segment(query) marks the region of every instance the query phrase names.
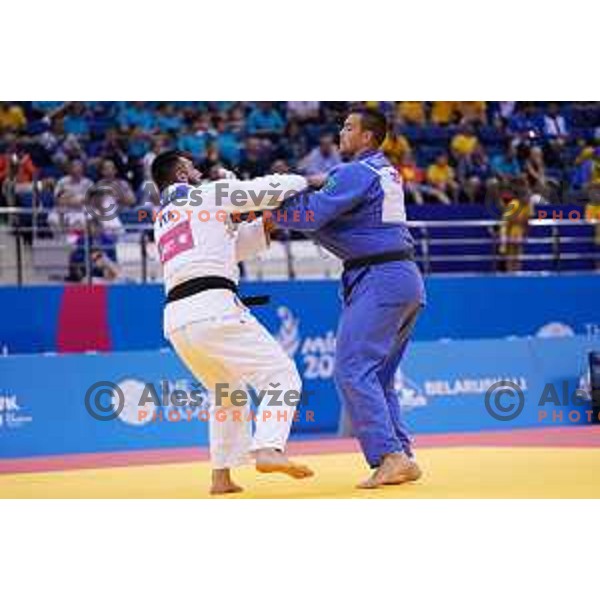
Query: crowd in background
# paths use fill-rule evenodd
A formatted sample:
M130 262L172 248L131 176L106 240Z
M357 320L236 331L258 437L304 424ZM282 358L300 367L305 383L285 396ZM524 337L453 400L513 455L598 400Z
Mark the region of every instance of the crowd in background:
M233 171L241 178L251 178L269 173L298 172L311 175L326 172L342 161L337 144L337 133L349 108L356 103L307 101L273 102L0 102L0 206L10 204L30 207L34 199L50 211L47 224L53 231L79 231L85 224L83 205L94 183L108 184L119 191L117 200L123 211L146 204L159 204L154 186L148 186L151 161L160 151L175 147L191 154L208 180L218 178L221 166ZM389 133L382 148L404 178L408 203L483 203L486 196L507 193L538 202L550 202L568 190L589 192L600 185L600 103L445 101L423 102L412 101L368 102L359 103L377 107L388 115ZM120 229L119 219L102 226Z
M38 179L43 187L45 202L77 205L92 182L105 181L121 186L120 201L125 208L145 202L143 183L149 179L149 167L155 155L165 148L178 148L191 153L208 179L217 177L219 165L235 171L240 178L250 178L272 172L296 171L311 174L327 171L341 161L337 146L337 132L351 103L307 101L296 102L0 102L0 183L6 203L6 183L12 171L23 202L27 203L27 185ZM416 202L479 202L487 188L505 180L521 180L532 192L550 198L554 189L585 189L600 182L600 103L449 102L403 102L365 102L387 112L391 128L383 149L402 172L410 199Z

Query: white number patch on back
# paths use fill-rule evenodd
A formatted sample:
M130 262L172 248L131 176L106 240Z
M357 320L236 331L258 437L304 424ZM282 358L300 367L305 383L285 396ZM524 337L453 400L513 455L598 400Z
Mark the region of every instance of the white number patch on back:
M394 167L387 167L377 171L380 177L380 182L384 193L382 211L382 222L406 222L406 217L404 193L402 179Z

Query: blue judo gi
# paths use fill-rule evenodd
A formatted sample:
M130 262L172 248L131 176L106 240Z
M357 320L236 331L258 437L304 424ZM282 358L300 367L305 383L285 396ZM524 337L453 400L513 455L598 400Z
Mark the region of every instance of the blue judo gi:
M422 277L415 263L409 259L344 269L341 285L343 307L336 340L335 383L348 411L353 430L371 467L379 466L384 455L393 452L404 452L412 457L411 441L394 388L395 374L425 298ZM287 212L287 220L275 219L279 227L302 231L344 261L397 251L412 251L413 241L406 225L403 187L399 174L380 151L364 153L351 162L340 165L331 171L323 188L317 191L307 190L285 201L281 208ZM299 211L292 221L289 211Z

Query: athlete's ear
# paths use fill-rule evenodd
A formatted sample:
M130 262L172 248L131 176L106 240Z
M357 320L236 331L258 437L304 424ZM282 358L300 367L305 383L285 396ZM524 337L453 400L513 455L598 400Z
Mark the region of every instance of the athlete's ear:
M183 165L179 165L175 167L174 173L174 177L176 182L187 182L187 171Z
M373 133L369 130L365 130L362 132L364 145L368 147L369 146L373 145L374 141L374 137Z

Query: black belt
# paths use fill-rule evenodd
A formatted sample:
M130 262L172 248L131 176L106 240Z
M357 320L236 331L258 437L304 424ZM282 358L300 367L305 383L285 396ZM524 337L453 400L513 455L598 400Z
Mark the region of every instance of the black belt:
M351 259L344 261L344 269L347 270L395 261L410 261L414 260L414 253L412 249L406 249L408 250L393 251L357 258Z
M227 289L238 295L238 290L237 286L232 280L219 276L208 276L191 279L175 286L168 293L166 302L168 303L186 298L205 291L213 289ZM247 306L263 305L268 303L271 298L267 295L262 296L252 296L239 298Z

